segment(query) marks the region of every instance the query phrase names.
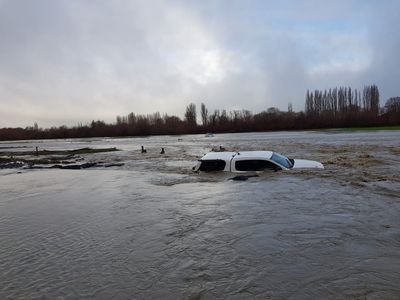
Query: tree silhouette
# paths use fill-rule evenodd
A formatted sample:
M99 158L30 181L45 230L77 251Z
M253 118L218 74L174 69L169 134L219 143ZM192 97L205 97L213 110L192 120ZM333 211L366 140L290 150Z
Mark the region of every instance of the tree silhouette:
M202 124L203 126L207 126L208 116L208 111L204 103L201 103L201 112Z
M200 110L202 126L197 125L196 105L191 103L187 106L184 121L176 116L162 115L158 112L146 115L138 115L132 112L124 116L117 116L115 124L108 124L101 120L93 121L86 125L79 124L74 127L62 126L42 129L37 124L24 128L0 128L0 140L39 139L112 136L137 136L161 134L177 134L215 132L239 132L300 129L313 128L360 126L391 125L400 124L400 97L392 97L386 103L382 110L379 105L380 96L378 87L374 85L364 86L362 91L348 87L338 87L322 90L306 91L305 112L293 112L290 102L286 113L277 108L271 107L264 111L254 114L247 110L239 110L229 111L216 109L213 113L209 113L203 102Z
M185 120L187 124L189 131L193 132L196 129L197 125L197 119L196 106L194 103L190 103L186 108L185 116Z

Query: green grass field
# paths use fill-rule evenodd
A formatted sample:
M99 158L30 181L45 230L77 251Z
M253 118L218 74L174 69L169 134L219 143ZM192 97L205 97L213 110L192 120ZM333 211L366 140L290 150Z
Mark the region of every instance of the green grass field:
M320 130L323 131L341 131L346 132L363 131L368 132L373 131L392 130L400 130L400 126L398 125L396 126L387 126L369 127L358 127L340 128L322 129Z

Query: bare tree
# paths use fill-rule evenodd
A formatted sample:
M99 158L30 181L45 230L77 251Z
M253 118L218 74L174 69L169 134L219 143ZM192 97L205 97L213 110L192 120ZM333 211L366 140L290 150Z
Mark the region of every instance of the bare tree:
M291 102L289 102L288 105L288 112L291 113L293 112L293 106Z
M364 109L366 112L370 112L376 116L378 115L379 109L379 90L377 86L376 85L372 85L370 86L365 86L363 90L363 99Z
M384 108L386 113L400 113L400 97L392 97L387 100L387 101Z
M207 126L208 118L208 111L204 103L201 103L201 114L202 122L203 126Z
M197 119L196 106L194 103L190 103L186 108L185 116L185 120L187 123L190 129L192 129L196 128L197 124Z

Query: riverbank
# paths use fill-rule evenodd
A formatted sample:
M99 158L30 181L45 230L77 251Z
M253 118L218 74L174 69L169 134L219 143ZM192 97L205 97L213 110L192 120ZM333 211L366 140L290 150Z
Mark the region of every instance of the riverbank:
M338 128L319 129L315 129L313 130L320 131L331 131L350 132L373 132L377 131L396 130L400 130L400 125L395 125L397 126L384 126L364 127L358 127Z

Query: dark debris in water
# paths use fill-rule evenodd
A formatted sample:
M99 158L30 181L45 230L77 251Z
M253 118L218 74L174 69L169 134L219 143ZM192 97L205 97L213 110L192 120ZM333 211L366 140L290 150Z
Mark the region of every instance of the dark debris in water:
M20 168L24 166L24 163L19 161L9 162L1 162L0 160L0 169L9 169Z
M34 151L4 151L0 152L0 156L6 156L10 157L17 156L35 156L40 155L38 156L45 155L69 155L88 154L97 153L108 152L121 151L115 147L107 148L94 148L84 147L86 148L82 148L70 150L38 150L38 152Z
M90 162L79 164L77 162L86 160L84 158L79 156L79 154L88 154L108 152L118 151L120 150L114 147L110 148L90 148L86 147L72 150L41 150L37 152L35 151L14 151L0 152L0 169L24 168L37 169L57 168L60 169L81 169L93 167L107 167L122 166L122 163L116 163L102 164L102 162Z
M68 169L72 170L85 169L95 167L103 167L107 168L112 167L117 167L122 166L125 164L121 163L103 164L94 162L90 162L90 163L77 164L65 165L61 165L57 164L50 166L30 166L27 168L32 169Z
M120 150L112 146L112 148L83 148L71 150L41 150L37 152L35 151L12 151L0 152L0 169L10 169L26 167L33 169L53 168L66 169L82 169L93 166L92 163L76 164L79 161L86 160L78 155L83 154L88 154L118 151ZM115 166L119 166L122 164L110 164L102 166L106 167ZM95 165L100 165L98 161ZM41 165L46 165L46 167L40 166Z
M229 180L240 181L247 181L249 178L254 177L260 177L257 175L237 175L239 176L235 176L231 178L229 178Z

